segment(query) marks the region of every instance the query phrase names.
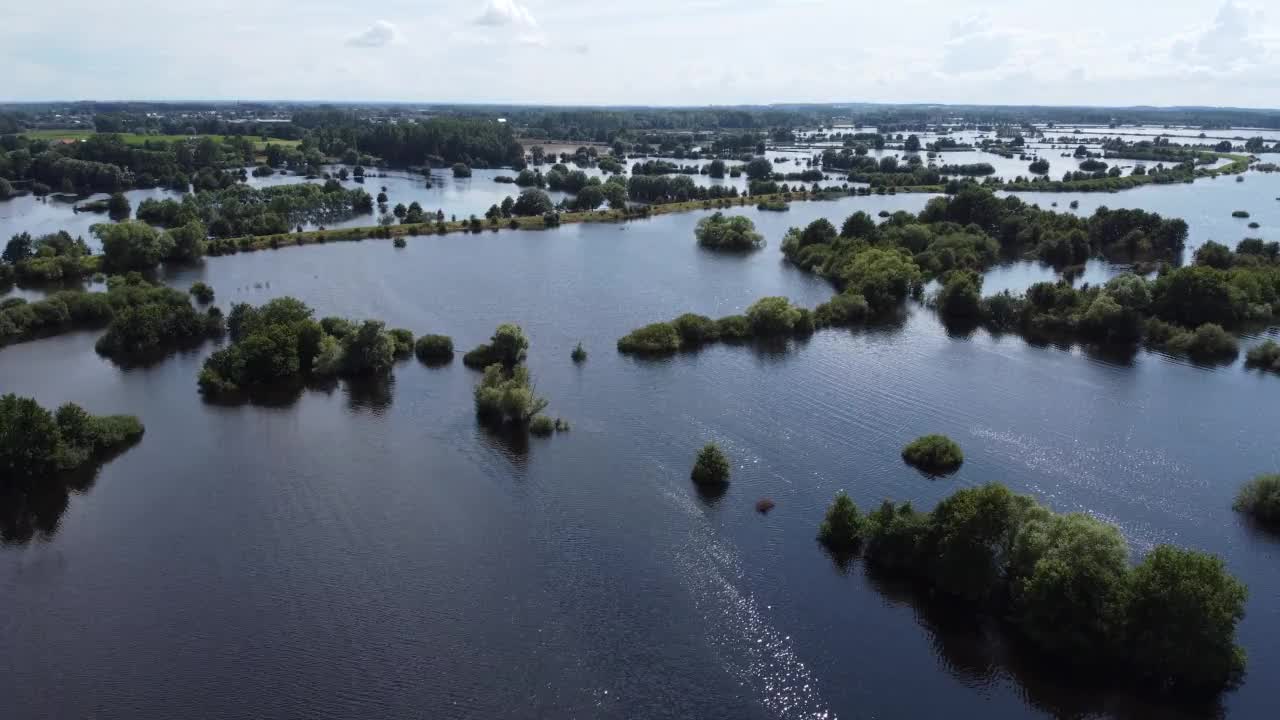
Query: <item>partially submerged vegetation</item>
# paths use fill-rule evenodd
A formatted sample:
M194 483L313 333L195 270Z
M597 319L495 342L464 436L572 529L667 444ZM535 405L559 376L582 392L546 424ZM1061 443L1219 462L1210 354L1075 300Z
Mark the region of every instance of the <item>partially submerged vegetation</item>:
M1235 510L1246 514L1266 526L1280 530L1280 474L1272 474L1258 476L1241 487L1232 506Z
M691 480L698 485L723 485L729 482L731 471L728 459L716 443L710 442L700 448L691 471Z
M454 353L454 345L451 337L437 334L427 334L418 338L415 344L414 349L417 358L427 364L446 363L452 361Z
M54 474L79 468L110 453L123 449L134 443L143 435L144 427L136 417L127 415L93 416L74 403L66 403L53 412L44 409L33 399L7 394L0 398L0 494L7 495L9 491L31 483L48 482Z
M635 330L617 341L619 352L641 355L659 355L670 354L683 349L693 349L719 341L743 341L752 339L781 338L810 335L815 329L815 314L804 308L793 306L785 297L765 297L749 307L744 315L732 315L716 320L689 312L670 322L654 323Z
M953 472L959 468L964 460L963 452L957 443L945 435L931 434L916 439L904 447L901 454L905 462L931 475L941 475Z
M484 361L484 374L474 390L475 409L478 419L492 426L503 426L541 436L568 431L569 423L557 417L554 421L541 413L548 405L547 399L537 394L529 369L523 364L529 342L520 326L508 323L498 326L489 343L480 346L467 354L472 360L463 359L472 368L479 362Z
M207 358L198 380L200 391L208 398L234 397L243 392L299 387L308 380L336 377L372 377L388 375L397 357L408 353L413 336L405 331L386 331L382 322L369 320L358 323L334 316L315 321L312 309L295 298L283 296L256 308L246 304L234 304L227 319L232 343Z
M744 216L726 216L718 211L712 215L699 220L695 229L695 236L700 246L710 249L742 252L762 248L766 244L763 236L755 230L754 222Z
M1237 683L1243 675L1246 655L1235 643L1235 627L1243 616L1246 588L1226 571L1220 558L1163 545L1152 550L1136 567L1130 567L1128 543L1114 526L1083 513L1055 514L1028 496L1016 495L999 484L958 490L927 513L886 501L878 510L864 515L844 492L837 495L820 527L819 538L834 551L851 552L860 549L867 564L876 571L909 578L975 611L1008 619L1009 626L1046 657L1103 678L1124 671L1140 684L1164 692L1189 695L1214 694Z

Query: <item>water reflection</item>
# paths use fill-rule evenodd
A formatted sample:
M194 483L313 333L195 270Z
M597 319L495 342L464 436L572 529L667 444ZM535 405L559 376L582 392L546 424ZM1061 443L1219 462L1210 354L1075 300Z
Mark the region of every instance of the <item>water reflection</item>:
M84 494L92 488L102 467L137 444L140 440L99 455L83 466L74 470L61 472L49 477L34 479L6 478L0 479L0 545L24 545L34 541L45 542L52 540L60 527L61 520L68 507L71 494Z
M864 565L864 574L870 586L892 605L911 608L919 625L927 632L935 654L946 671L969 688L990 688L1011 680L1026 703L1057 718L1088 718L1105 717L1117 720L1149 720L1154 717L1175 720L1208 720L1226 717L1220 698L1197 702L1157 696L1114 687L1103 677L1090 679L1043 657L1014 635L1006 624L994 618L975 615L970 609L927 591L915 583L892 577Z

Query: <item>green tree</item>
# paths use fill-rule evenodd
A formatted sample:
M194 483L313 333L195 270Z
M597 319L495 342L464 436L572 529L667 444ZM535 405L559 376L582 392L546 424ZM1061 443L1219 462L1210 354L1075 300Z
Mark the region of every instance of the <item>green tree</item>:
M745 172L749 180L767 180L771 178L773 174L773 165L767 158L760 156L754 158L745 165Z
M700 485L721 485L729 482L730 476L730 465L724 454L716 443L711 442L704 445L697 455L691 473L691 480Z
M836 551L846 552L854 550L862 543L865 526L865 521L854 502L844 491L839 491L826 511L826 515L819 528L818 539L829 548Z
M763 235L755 231L754 223L746 216L726 216L718 211L712 215L699 220L695 228L695 236L702 247L719 250L744 251L762 247L764 243Z
M122 192L117 192L110 195L107 203L108 213L111 218L117 220L122 220L128 218L131 214L132 208L128 199Z
M142 222L133 221L111 224L98 224L93 226L92 231L102 242L104 269L115 272L150 269L172 253L174 246L173 238Z
M1132 594L1128 609L1128 643L1135 667L1145 679L1170 689L1215 691L1238 682L1244 670L1245 658L1243 650L1235 644L1235 627L1244 615L1246 588L1226 572L1221 559L1206 554L1162 545L1153 550L1132 573Z

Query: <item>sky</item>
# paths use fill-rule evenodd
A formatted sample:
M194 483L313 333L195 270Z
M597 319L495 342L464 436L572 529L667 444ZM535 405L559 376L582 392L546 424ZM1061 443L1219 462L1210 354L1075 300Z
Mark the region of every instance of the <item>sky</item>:
M0 24L0 101L65 100L308 100L563 104L717 105L804 102L900 102L1002 104L1280 106L1280 4L1234 0L1168 0L1149 3L1115 0L956 2L952 0L645 0L383 0L373 3L327 0L15 0Z

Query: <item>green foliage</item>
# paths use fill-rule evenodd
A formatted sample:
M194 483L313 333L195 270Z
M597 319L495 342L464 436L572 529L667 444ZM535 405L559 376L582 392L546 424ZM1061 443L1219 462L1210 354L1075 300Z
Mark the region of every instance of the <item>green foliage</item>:
M695 235L700 246L717 250L744 251L761 248L765 243L762 235L755 231L754 223L750 219L743 216L726 216L718 211L712 215L699 220L695 229Z
M650 324L636 330L619 339L617 345L619 352L638 354L662 354L673 353L680 349L681 345L680 335L671 323L661 322Z
M153 268L163 259L169 256L175 249L174 239L168 234L160 232L143 221L94 225L92 230L102 243L104 268L111 271L146 270Z
M545 437L551 435L556 428L552 419L545 415L537 415L529 422L529 432L536 436Z
M554 210L554 206L547 193L534 188L530 188L521 192L513 204L511 210L512 214L519 216L535 216L544 215Z
M210 304L215 298L215 293L213 288L201 281L198 281L189 288L189 292L200 304Z
M414 338L412 332L406 329L398 328L389 330L387 334L390 336L393 342L393 355L398 358L406 357L414 352Z
M1244 673L1245 653L1234 642L1235 625L1243 618L1247 592L1244 586L1227 573L1220 558L1167 546L1158 546L1131 573L1131 599L1128 610L1127 647L1135 670L1144 678L1160 687L1178 690L1212 692L1237 683Z
M583 363L587 358L588 354L580 341L577 344L571 352L571 358L574 363Z
M415 353L418 359L424 362L452 361L454 349L452 338L448 336L435 334L427 334L418 338L414 347Z
M1172 353L1186 355L1194 359L1205 360L1232 359L1238 355L1238 344L1235 338L1226 332L1221 326L1211 323L1206 323L1191 331L1167 325L1154 318L1148 321L1146 328L1148 344Z
M671 324L675 329L679 337L679 345L687 347L696 347L706 343L714 342L719 339L719 332L716 322L707 316L690 313L686 313L673 320Z
M452 167L452 173L455 178L468 178L472 176L472 171L470 167L463 163L455 163Z
M716 443L710 442L700 449L696 457L691 473L691 478L697 485L722 485L728 483L730 478L730 466L727 458Z
M814 310L813 317L815 325L819 327L834 326L846 326L856 324L865 320L870 312L870 305L861 294L845 292L833 296L828 302L821 304Z
M33 400L9 394L0 397L0 489L7 484L44 480L57 471L77 468L102 455L134 443L143 433L143 425L134 416L92 416L76 405L69 403L59 407L56 413L50 413Z
M535 393L528 369L523 366L516 366L509 369L501 363L493 363L485 368L483 377L473 393L478 417L490 422L526 425L546 407L547 401Z
M981 314L981 301L980 292L982 277L970 271L956 271L949 276L938 294L937 301L938 310L944 317L955 318L975 318Z
M498 363L511 367L523 362L528 346L528 340L520 327L509 322L499 326L491 337L489 343L479 345L464 355L463 361L466 366L475 369L482 369L494 363Z
M232 344L213 353L205 362L198 380L201 392L213 396L257 388L297 385L308 378L335 375L347 377L384 375L390 371L398 351L407 353L408 341L401 335L399 341L377 321L364 321L358 325L338 318L328 318L316 323L312 309L294 297L276 298L257 308L242 304L233 305L228 321Z
M749 339L752 334L752 328L750 320L744 315L731 315L719 319L716 324L718 337L724 341L740 341Z
M786 297L765 297L757 301L747 309L746 314L752 333L756 336L792 335L801 317L800 308L793 307Z
M916 439L904 447L901 454L905 462L932 474L943 474L953 472L959 468L965 458L959 445L945 435L931 434Z
M1263 524L1280 528L1280 474L1260 475L1242 486L1235 499L1233 507L1236 511L1246 513Z
M1247 354L1246 363L1248 367L1257 368L1273 372L1280 373L1280 344L1272 340L1268 340L1249 350Z
M857 506L845 492L841 491L836 496L826 512L825 518L819 526L818 539L831 550L842 552L849 552L857 549L862 543L866 522L859 512Z

